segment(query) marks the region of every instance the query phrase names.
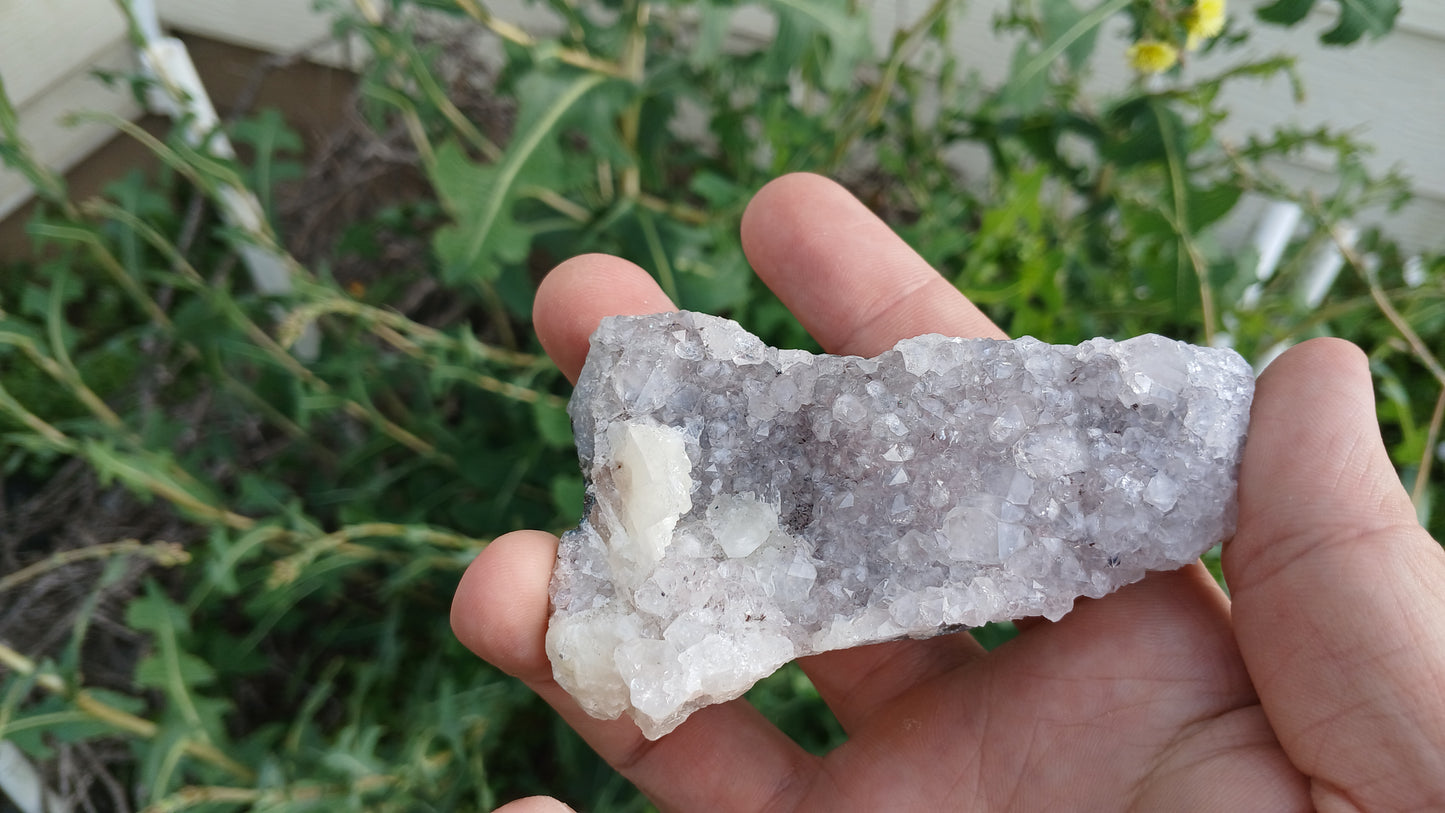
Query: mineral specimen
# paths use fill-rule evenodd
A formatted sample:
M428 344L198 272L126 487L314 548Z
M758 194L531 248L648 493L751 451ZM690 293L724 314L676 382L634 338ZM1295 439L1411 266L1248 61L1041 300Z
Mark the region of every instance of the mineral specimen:
M905 637L924 637L999 620L1038 615L1058 620L1080 596L1100 597L1155 570L1179 568L1234 531L1236 474L1253 390L1253 372L1233 351L1201 348L1150 335L1118 343L1099 338L1077 346L1051 346L1036 340L968 340L932 335L909 339L873 359L773 349L729 320L686 312L603 320L569 406L587 488L586 517L563 537L551 585L553 608L546 641L556 678L590 714L609 719L628 712L649 739L663 736L699 707L735 698L786 662L803 655Z

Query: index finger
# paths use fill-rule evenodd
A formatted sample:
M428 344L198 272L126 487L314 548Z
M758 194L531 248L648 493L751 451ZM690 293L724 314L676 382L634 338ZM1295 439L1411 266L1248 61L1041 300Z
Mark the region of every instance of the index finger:
M886 224L841 185L820 176L797 173L774 180L756 194L742 218L743 247L755 270L827 352L875 356L907 338L931 332L967 338L1007 338L1006 334L951 285ZM967 635L892 642L814 655L799 661L846 731L858 731L870 717L904 693L981 655L983 650Z
M931 332L967 337L1006 338L1002 332L873 213L842 186L816 175L790 175L773 181L757 193L743 217L742 245L756 271L827 351L872 356L909 337ZM615 314L646 314L675 308L645 271L624 260L597 254L568 260L547 276L537 294L534 318L539 337L554 361L574 382L586 356L589 336L603 317ZM897 695L982 653L968 636L950 636L922 641L901 641L813 656L804 660L805 669L846 730L852 730Z
M967 338L1008 338L1005 334L860 201L838 183L817 175L793 174L775 180L758 191L742 219L742 246L757 273L828 352L872 356L888 349L902 339L932 332Z
M759 190L743 216L742 244L756 272L828 352L872 356L892 347L898 340L931 332L968 338L1008 338L1003 332L886 225L841 185L818 175L794 174L776 179ZM588 338L605 315L661 313L677 308L649 275L630 262L606 255L585 255L564 262L544 279L535 298L534 323L543 346L569 380L575 381L588 351Z
M1239 532L1224 546L1223 565L1233 598L1232 615L1240 650L1272 727L1293 763L1314 781L1316 802L1342 800L1355 809L1436 807L1445 794L1445 630L1445 554L1419 523L1381 438L1367 356L1358 349L1337 339L1316 339L1293 348L1268 366L1259 379L1240 474Z
M543 279L536 294L533 318L538 338L553 361L570 381L575 383L588 353L590 337L604 317L616 315L638 315L674 311L676 307L653 279L643 270L630 262L610 255L594 254L575 257L560 264Z

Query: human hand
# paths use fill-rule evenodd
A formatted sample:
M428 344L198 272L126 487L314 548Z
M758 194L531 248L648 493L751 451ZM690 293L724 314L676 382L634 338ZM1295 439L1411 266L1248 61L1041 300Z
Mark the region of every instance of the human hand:
M507 534L483 551L462 579L452 610L452 626L464 645L537 691L605 758L664 810L1298 810L1445 809L1445 552L1420 526L1379 439L1369 373L1360 350L1340 340L1315 340L1294 348L1272 363L1258 383L1241 473L1239 530L1222 554L1232 602L1200 564L1153 575L1100 600L1083 600L1061 621L1022 620L1018 638L988 654L966 634L900 641L810 656L799 662L848 734L848 741L823 758L807 754L742 699L699 710L673 733L651 743L626 719L603 721L587 716L554 681L543 646L556 537L535 530ZM743 245L757 272L828 352L872 356L918 333L1003 337L1001 332L845 190L822 177L799 175L778 179L758 193L743 219ZM595 326L606 315L650 313L676 309L646 273L617 257L583 256L566 262L545 279L537 295L535 321L542 343L565 374L575 382Z

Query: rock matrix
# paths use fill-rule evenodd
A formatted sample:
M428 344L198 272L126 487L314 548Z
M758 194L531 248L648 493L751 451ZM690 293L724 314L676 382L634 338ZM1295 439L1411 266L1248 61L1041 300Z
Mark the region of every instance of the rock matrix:
M1098 338L1076 346L1053 346L1030 338L1008 341L919 336L870 359L771 348L730 320L682 312L603 320L569 406L587 489L585 519L562 539L551 587L553 609L546 641L556 678L590 714L609 719L627 712L649 738L661 737L702 706L738 697L757 681L798 656L906 637L924 637L1004 619L1063 616L1080 596L1100 597L1153 571L1179 568L1234 532L1237 473L1255 380L1248 364L1233 351L1198 347L1150 335L1119 342Z

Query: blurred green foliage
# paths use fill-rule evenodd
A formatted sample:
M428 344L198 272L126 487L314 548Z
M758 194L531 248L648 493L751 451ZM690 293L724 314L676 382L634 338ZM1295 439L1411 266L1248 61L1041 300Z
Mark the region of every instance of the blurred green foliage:
M1253 22L1239 18L1202 49L1236 54L1210 73L1189 62L1100 96L1083 92L1102 51L1124 47L1100 31L1122 16L1132 31L1183 34L1189 3L1018 1L995 24L1018 48L1006 81L989 86L952 46L964 4L939 0L879 48L866 10L843 0L769 0L746 7L723 1L547 3L553 34L529 34L473 0L359 3L338 16L337 32L360 38L374 56L361 73L362 112L376 129L405 128L431 194L395 202L342 232L334 256L384 263L379 241L396 234L430 247L424 263L362 285L340 283L328 264L289 266L295 289L282 297L257 294L236 262L242 248L284 255L275 184L301 176L297 138L273 112L229 124L229 135L247 147L245 164L208 157L176 134L151 144L166 164L159 177L126 176L90 202L69 200L62 180L29 157L8 104L0 105L0 158L29 175L46 205L30 224L38 258L0 276L0 468L19 494L79 459L101 479L184 516L198 540L182 554L151 539L83 555L149 557L158 567L120 620L146 642L125 691L87 687L82 652L95 602L77 612L72 645L58 652L1 650L0 733L43 761L71 742L115 737L134 754L124 779L135 806L158 810L480 810L525 794L549 792L588 810L643 810L649 806L522 686L466 654L447 629L448 602L461 570L491 537L518 527L565 529L580 514L581 486L563 406L567 387L529 334L530 303L540 269L577 252L612 252L648 268L681 307L733 315L777 345L814 346L749 270L736 231L750 194L779 173L803 170L838 176L1007 331L1061 342L1155 331L1194 341L1229 341L1250 359L1316 334L1345 335L1370 352L1389 449L1435 535L1445 530L1438 452L1445 375L1429 348L1445 347L1445 257L1407 255L1385 232L1369 231L1345 252L1345 271L1319 306L1298 295L1318 256L1364 208L1408 199L1402 178L1372 176L1347 133L1282 129L1232 146L1220 138L1232 85L1292 73L1290 57L1243 58ZM467 117L445 64L458 55L417 32L438 19L503 57L487 92L509 113L502 128ZM808 748L823 752L844 737L800 671L791 666L755 688L753 701ZM1258 196L1299 203L1305 219L1273 277L1257 280L1255 255L1223 231ZM1306 149L1334 157L1338 183L1309 193L1279 180L1273 168ZM1397 6L1385 0L1344 3L1337 42L1388 31ZM237 186L255 191L271 222L250 232L223 225L213 205ZM439 312L397 311L398 276L429 280L452 306ZM1295 24L1311 4L1280 1L1260 12L1264 22ZM288 345L317 329L320 353L302 360ZM1011 637L1006 625L977 632L992 647ZM1259 282L1257 303L1240 301Z

